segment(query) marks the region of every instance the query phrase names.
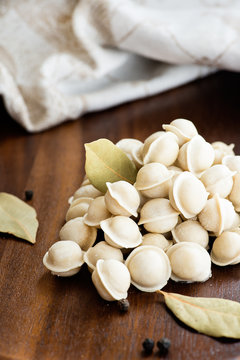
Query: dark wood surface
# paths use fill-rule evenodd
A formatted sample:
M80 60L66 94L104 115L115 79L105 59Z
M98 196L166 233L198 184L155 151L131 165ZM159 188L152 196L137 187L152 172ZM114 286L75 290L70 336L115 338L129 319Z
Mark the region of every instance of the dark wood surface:
M12 193L24 199L24 190L29 189L34 190L34 197L30 203L36 208L40 225L36 244L32 245L7 235L0 237L0 359L21 360L131 359L145 358L141 344L146 337L152 338L156 341L162 337L168 337L172 343L167 359L182 360L197 359L237 359L240 354L240 341L213 338L199 334L182 324L166 309L161 295L142 293L131 287L129 292L130 310L126 315L120 313L115 303L107 303L100 298L91 282L91 276L84 267L79 274L71 278L58 278L50 274L42 265L42 257L51 245L56 241L68 207L67 199L79 186L84 174L84 151L83 144L104 136L115 142L124 137L132 137L143 140L152 133L161 129L161 125L179 117L187 118L193 121L201 134L210 142L218 140L236 144L235 151L240 154L240 99L239 92L240 74L222 72L157 96L127 104L99 113L87 115L74 122L68 122L46 132L32 135L27 133L9 117L1 103L0 142L0 175L1 191ZM165 290L193 296L206 296L221 297L240 301L240 265L222 267L212 266L213 277L205 283L189 285L169 282ZM159 358L156 348L150 358Z

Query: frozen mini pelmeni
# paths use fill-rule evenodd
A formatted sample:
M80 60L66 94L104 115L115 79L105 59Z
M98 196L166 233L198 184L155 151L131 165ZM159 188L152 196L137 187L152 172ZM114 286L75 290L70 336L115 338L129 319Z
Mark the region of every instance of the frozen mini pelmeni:
M210 144L204 140L202 136L196 134L190 141L186 143L181 147L178 155L177 164L183 169L191 172L196 175L198 175L205 170L211 167L213 163L215 155L214 150Z
M96 269L96 264L99 259L107 260L108 259L114 259L123 262L123 255L120 249L110 246L107 242L103 241L101 241L94 246L88 249L88 250L84 255L84 260L85 262L88 266L90 272L91 272Z
M228 145L225 143L220 141L216 141L211 144L213 148L215 153L214 164L221 164L222 162L223 157L227 156L228 155L235 155L233 149L235 145L236 144L232 144Z
M151 163L154 162L158 162L166 166L169 166L173 164L177 158L179 150L178 139L176 135L170 132L159 131L155 133L150 136L145 140L142 152L143 160L143 164Z
M135 188L139 191L146 197L151 198L163 197L167 197L169 193L169 188L171 183L171 179L175 172L168 170L166 166L162 164L158 163L150 163L143 166L138 172L136 179Z
M72 196L72 201L70 203L70 207L68 208L72 208L79 204L83 204L81 205L85 206L84 210L83 210L85 214L87 211L88 207L91 202L92 200L93 202L93 198L85 197L78 198L74 200Z
M86 197L82 197L77 199L72 202L66 214L66 221L68 221L77 217L81 217L85 215L88 210L90 204L93 200L93 198Z
M220 164L216 165L215 165L208 169L204 171L200 178L200 179L203 183L207 191L212 196L217 193L218 193L220 197L224 198L228 196L232 189L233 185L233 176L236 172L231 171L227 166Z
M107 208L113 215L132 216L137 216L137 211L140 204L140 199L139 194L135 187L129 183L125 181L118 181L113 183L107 182L106 184L108 189L105 195L105 203Z
M148 292L153 292L160 289L166 285L171 273L171 269L170 265L169 260L164 251L158 247L149 245L141 246L133 250L126 260L125 264L127 266L131 276L131 283L140 290Z
M150 245L158 247L165 251L166 251L173 245L173 241L171 240L167 240L164 235L156 233L148 233L143 236L141 245L139 246L143 246Z
M240 210L240 172L237 172L233 177L233 185L230 193L228 197L228 198L232 203L236 211L239 212Z
M100 222L112 216L112 215L108 210L106 207L105 200L104 196L101 196L94 199L93 200L90 205L87 212L84 216L83 219L84 223L89 226L94 226L98 228L100 228Z
M76 191L73 196L74 200L75 200L82 197L96 198L97 197L103 195L102 193L91 184L87 183L87 184L82 186L77 190Z
M171 205L168 199L161 198L152 199L145 203L142 208L140 214L140 219L138 224L143 225L146 230L153 233L165 233L173 229L178 222L178 218L179 212L174 209Z
M229 231L225 231L218 237L214 241L211 253L211 258L213 263L220 266L232 265L240 263L240 237L239 233Z
M162 125L163 129L170 132L174 133L177 137L179 146L181 146L185 143L187 142L196 135L198 134L197 130L194 124L190 121L186 119L182 119L180 118L173 120L170 124L166 124Z
M206 205L198 216L200 222L203 227L208 231L212 232L216 236L220 235L223 231L233 229L239 226L239 215L236 213L232 204L229 200L221 198L216 193L211 199L207 200Z
M240 156L238 155L228 155L222 158L222 164L228 167L231 171L235 171L239 172L240 170Z
M116 146L123 150L130 159L131 160L133 161L137 168L139 168L143 165L142 158L142 152L143 144L141 141L131 138L126 138L121 140L116 143Z
M61 240L70 240L75 242L80 246L82 250L86 251L93 245L96 240L97 236L97 229L93 227L91 227L85 224L82 217L77 217L65 223L63 227L62 227L60 231L59 236Z
M125 249L133 248L141 244L142 240L142 236L139 229L137 225L133 220L128 217L124 216L114 216L114 217L101 221L100 226L104 233L104 237L107 243L114 247L121 248L127 248Z
M188 242L181 242L172 246L167 252L170 262L172 271L171 275L171 279L175 281L181 281L190 283L193 282L203 282L207 280L211 277L211 259L208 253L203 247L196 243Z
M83 253L81 249L77 243L73 241L58 241L52 245L48 251L43 258L43 263L47 269L51 271L53 275L57 275L62 277L66 277L74 275L79 271L83 263L84 263L83 258Z
M195 220L186 220L188 221L184 221L178 225L172 230L172 234L174 242L176 243L185 242L193 242L197 243L207 249L209 241L209 236L207 230L205 230L199 222Z
M173 177L170 179L173 181L177 175L178 175L184 171L181 169L181 168L174 165L172 165L168 167L169 172L170 171L173 171Z
M187 219L193 218L195 216L203 209L207 202L208 194L202 182L195 176L192 173L184 171L186 172L181 173L174 178L173 184L169 192L169 197L171 205L178 211Z
M113 259L109 259L105 260L99 259L96 264L96 267L92 274L92 280L100 296L104 299L108 301L120 300L127 298L127 292L130 286L130 274L126 266L121 262L117 260Z

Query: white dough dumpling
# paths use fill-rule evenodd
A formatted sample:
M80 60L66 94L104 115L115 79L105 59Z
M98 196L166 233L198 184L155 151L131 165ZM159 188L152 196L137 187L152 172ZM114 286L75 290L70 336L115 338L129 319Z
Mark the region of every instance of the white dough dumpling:
M207 191L212 196L217 193L218 193L220 197L224 198L228 196L232 189L233 185L233 176L236 172L231 171L227 166L220 164L216 165L215 165L204 171L200 178L200 179L203 183Z
M173 120L170 124L165 124L162 126L164 130L169 131L173 133L177 136L179 146L181 146L185 143L187 142L196 135L198 135L197 129L196 128L194 124L190 121L186 119L182 119L181 118Z
M184 221L175 227L172 231L172 235L175 242L175 243L184 242L193 242L197 243L207 249L209 241L209 236L207 230L205 230L199 222L195 220L186 220L188 221Z
M51 271L53 275L64 277L72 276L79 272L80 269L84 262L83 257L83 253L81 249L77 243L73 241L58 241L52 245L43 258L43 263L47 269Z
M171 240L167 240L164 235L156 233L148 233L144 235L142 239L142 244L139 246L144 246L149 245L156 246L160 248L165 251L166 251L173 245L173 241Z
M201 224L206 230L211 232L217 236L221 234L223 231L233 229L239 227L239 215L236 213L232 204L229 200L221 198L216 193L211 199L207 200L206 206L204 208L198 216L199 220Z
M131 138L126 138L117 142L116 145L118 147L125 152L129 159L133 161L137 168L139 168L143 165L142 156L142 152L143 144L141 141Z
M169 261L167 256L163 250L155 246L145 245L147 246L141 246L133 250L126 260L125 264L128 268L131 276L131 280L132 284L140 290L148 292L153 292L160 289L166 285L171 273L171 269Z
M88 249L88 250L84 255L84 260L88 267L91 272L96 269L96 264L99 259L107 260L108 259L114 259L123 262L123 255L120 249L110 246L107 242L103 241L101 241L94 246Z
M222 160L222 164L226 166L232 171L240 172L240 156L238 155L226 155Z
M233 186L229 195L228 198L232 203L236 211L239 212L240 210L240 172L237 172L233 177Z
M108 260L99 259L97 262L96 267L92 274L92 280L100 296L104 299L108 301L120 300L127 298L127 292L130 286L130 274L126 266L121 262L117 260L113 259L106 259Z
M220 266L232 265L240 263L240 236L239 234L235 232L225 231L218 237L214 241L211 253L211 258L213 263Z
M84 197L76 199L72 202L66 214L66 221L68 221L77 217L83 217L86 213L88 210L90 204L93 200L93 198Z
M103 195L94 199L93 200L90 205L87 212L84 216L83 219L85 224L89 226L100 227L100 222L112 216L112 215L108 210L105 203L105 199Z
M161 198L152 199L145 203L141 210L140 215L139 225L143 224L144 228L148 231L154 233L165 233L173 229L178 222L178 218L179 212L174 209L170 204L169 200Z
M159 131L155 133L150 136L145 140L142 152L143 160L143 164L151 163L154 162L158 162L166 166L169 166L173 164L177 158L179 150L178 139L176 135L170 132Z
M86 251L93 245L96 240L97 236L97 229L93 227L90 227L84 223L83 218L84 217L77 217L65 223L63 227L61 229L59 234L60 240L70 240L75 242L80 246L82 250Z
M169 189L171 184L171 179L174 174L174 172L167 169L165 165L158 163L150 163L143 166L138 172L136 180L135 187L138 191L140 191L143 196L150 198L163 197L167 197L169 193Z
M228 155L235 155L233 149L235 145L233 144L228 145L225 143L220 141L216 141L211 144L213 148L215 153L214 164L221 164L222 162L223 157L224 157Z
M215 155L214 150L210 144L204 140L203 136L196 135L188 142L183 145L180 149L177 161L178 165L183 169L191 172L196 175L198 175L205 170L211 167L213 163Z
M142 236L140 231L137 225L133 220L128 217L124 216L114 216L114 217L101 221L100 225L102 230L104 231L104 237L107 243L114 247L121 248L134 248L142 243Z
M193 218L195 216L200 213L206 204L208 196L208 194L202 182L195 176L191 173L186 171L176 176L172 186L169 193L169 198L172 206L177 210L187 219Z
M108 189L105 195L105 203L107 208L113 215L132 216L137 216L137 211L140 204L140 197L138 192L134 186L129 183L125 181L119 181L114 183L107 182L106 184Z
M170 262L172 270L171 279L175 281L182 281L190 283L193 282L203 282L207 280L211 277L211 259L208 253L203 247L196 243L188 242L180 242L180 243L173 245L167 252Z

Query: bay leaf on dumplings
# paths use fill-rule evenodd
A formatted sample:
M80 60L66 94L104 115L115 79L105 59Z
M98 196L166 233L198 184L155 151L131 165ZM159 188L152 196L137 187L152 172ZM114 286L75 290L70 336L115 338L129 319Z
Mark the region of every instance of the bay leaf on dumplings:
M36 235L38 227L38 221L36 217L36 212L34 208L26 203L15 196L4 192L0 192L0 232L8 233L13 235L17 237L28 241L32 243L36 243Z
M135 164L130 160L124 152L110 141L106 139L100 139L89 143L85 144L86 156L85 168L86 174L92 185L99 190L104 193L107 191L106 182L114 182L122 180L126 181L132 184L136 181L137 170Z
M166 306L174 313L177 318L187 325L201 333L215 337L225 337L239 339L240 337L240 303L222 298L192 297L182 295L174 293L169 293L162 291L157 291L164 295Z

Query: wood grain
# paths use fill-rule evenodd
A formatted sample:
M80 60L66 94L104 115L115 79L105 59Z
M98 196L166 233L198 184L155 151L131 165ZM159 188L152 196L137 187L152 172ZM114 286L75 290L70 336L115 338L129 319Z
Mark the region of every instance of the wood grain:
M115 142L125 137L132 137L143 140L152 133L160 129L162 124L179 117L187 118L193 121L201 134L210 142L218 140L236 144L235 151L240 154L240 131L239 74L221 72L208 78L151 98L127 104L99 113L87 115L74 122L68 122L60 126L40 134L28 134L9 118L1 103L0 144L0 165L1 191L11 192L24 200L24 191L29 189L34 191L34 196L30 203L36 208L40 225L37 237L37 243L33 245L3 234L0 238L0 359L23 360L128 359L139 359L147 357L142 351L141 342L148 337L157 340L164 336L170 338L172 343L167 359L182 360L199 359L237 359L240 354L240 341L217 339L198 334L180 323L166 308L161 295L142 293L131 287L129 294L130 310L127 314L120 313L115 303L107 303L98 296L91 282L91 277L86 268L73 278L58 278L51 275L42 265L42 256L58 238L58 233L63 223L68 206L67 199L79 186L84 174L84 143L104 137ZM240 285L240 265L221 268L213 265L213 277L205 283L186 285L170 281L164 290L191 296L207 296L222 297L239 301ZM150 358L160 358L156 348Z

